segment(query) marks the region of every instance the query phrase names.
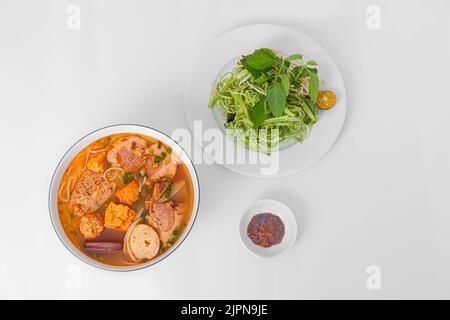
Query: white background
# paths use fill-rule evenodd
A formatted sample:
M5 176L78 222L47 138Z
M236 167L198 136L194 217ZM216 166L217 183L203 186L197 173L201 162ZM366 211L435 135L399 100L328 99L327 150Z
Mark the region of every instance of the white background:
M450 3L445 0L423 1L362 1L214 0L140 1L92 0L14 1L0 0L0 146L1 150L0 217L0 298L288 298L450 298L450 125L450 103L448 83L450 72ZM341 69L347 86L348 112L343 132L330 153L317 164L294 176L262 180L240 176L220 166L197 165L202 191L200 211L192 232L176 253L156 266L132 273L115 273L99 270L82 263L65 249L52 229L47 208L47 193L53 170L68 147L82 136L102 126L119 123L141 123L169 133L180 127L187 127L183 105L183 92L190 65L199 49L219 34L234 27L251 23L274 23L293 27L311 36L330 52ZM276 259L262 260L252 255L241 245L237 232L240 216L252 201L267 197L279 199L293 209L299 223L300 236L293 249ZM68 30L66 9L71 3L81 7L81 30ZM381 30L369 30L366 25L368 6L374 4L381 8ZM366 268L377 264L381 269L381 290L368 290Z

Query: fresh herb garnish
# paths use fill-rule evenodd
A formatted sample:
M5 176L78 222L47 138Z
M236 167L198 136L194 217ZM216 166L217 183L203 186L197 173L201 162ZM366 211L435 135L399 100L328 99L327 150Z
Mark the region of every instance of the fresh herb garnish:
M281 64L281 59L276 56L274 52L271 49L264 48L256 50L251 54L243 57L242 59L242 63L247 70L255 76L258 77L260 76L262 72L267 71L272 68L274 64Z
M226 118L224 125L245 147L256 151L270 154L271 150L282 142L292 139L303 141L309 131L309 127L318 121L317 100L319 89L319 80L316 61L310 60L304 62L301 54L295 53L285 57L268 48L260 48L250 54L242 56L240 63L232 71L225 74L219 79L208 104L210 108L217 106L223 111Z
M122 177L123 183L126 184L127 184L135 180L135 175L134 177L133 173L129 172L125 172Z
M267 93L267 97L268 105L270 109L274 116L279 116L283 115L287 97L285 93L285 89L281 83L275 83L275 84L271 86Z
M162 159L161 156L155 156L154 158L154 162L157 163L161 162Z
M283 74L281 77L281 83L283 90L284 88L284 93L286 97L287 97L289 93L290 83L289 77L287 75Z
M263 123L266 118L266 99L267 98L263 97L254 105L250 111L249 117L255 126L258 126Z
M309 91L308 93L312 100L315 102L317 101L318 92L319 88L319 81L316 69L308 69L310 79L309 82Z

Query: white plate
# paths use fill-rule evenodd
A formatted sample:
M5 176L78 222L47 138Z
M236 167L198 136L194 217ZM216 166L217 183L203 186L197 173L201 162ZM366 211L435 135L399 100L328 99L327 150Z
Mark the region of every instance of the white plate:
M250 206L241 218L239 229L240 237L245 247L247 247L252 253L265 258L272 258L280 254L289 248L295 243L297 236L297 223L294 215L290 209L279 201L267 199L257 201ZM254 244L247 234L247 228L253 216L261 213L271 213L280 217L285 227L285 233L281 243L267 248L262 247Z
M216 111L212 112L208 107L211 92L217 78L225 71L230 69L242 54L247 54L258 48L267 47L280 51L287 55L294 53L300 53L304 55L304 60L315 60L318 64L319 78L325 80L325 84L321 83L321 88L333 90L337 96L337 103L331 110L319 111L320 119L312 128L310 135L303 143L290 144L279 152L279 170L270 176L280 176L295 173L313 164L325 155L330 149L336 140L343 126L346 112L346 93L343 79L337 65L329 54L317 43L306 35L296 30L281 26L265 24L257 24L237 28L222 34L202 50L192 68L185 92L185 108L190 128L193 132L194 121L201 121L203 131L213 128L217 129L225 140L225 135L222 122ZM270 157L260 154L256 156L262 159L255 164L239 164L224 160L224 156L204 148L205 152L217 163L222 164L232 170L245 175L254 176L261 176L261 168L271 161ZM246 158L255 156L254 152L238 148L238 152L245 154ZM197 142L204 146L201 135L194 135Z

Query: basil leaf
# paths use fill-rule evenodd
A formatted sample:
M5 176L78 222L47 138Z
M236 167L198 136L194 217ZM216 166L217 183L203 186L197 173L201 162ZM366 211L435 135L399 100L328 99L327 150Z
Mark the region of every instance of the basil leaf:
M288 77L286 76L288 75L283 74L281 77L281 84L284 90L285 95L287 96L289 93L290 81Z
M265 107L266 99L267 98L263 97L254 105L250 111L249 116L250 120L252 121L255 126L258 126L266 120L266 112Z
M317 100L318 93L319 87L319 81L317 73L315 73L310 69L308 69L309 73L310 80L309 83L309 90L308 94L315 103Z
M263 74L262 72L250 66L246 61L247 60L242 59L241 62L244 67L245 68L249 71L252 76L256 79L260 78Z
M271 87L270 87L267 93L267 97L268 105L273 115L278 116L279 116L283 115L286 103L286 99L285 90L282 84L280 83L276 83Z
M312 60L308 60L310 61L307 61L307 65L313 66L317 66L318 64L314 61Z
M125 172L122 177L123 183L126 184L127 184L135 180L135 175L134 177L133 173L129 172Z
M300 54L293 54L289 56L286 59L286 60L291 62L297 60L302 60L303 56Z
M304 66L297 66L292 70L290 79L293 84L299 84L299 80L309 75Z
M251 54L243 57L242 62L245 68L251 68L247 71L252 72L250 69L254 71L264 71L269 69L276 63L280 63L280 60L271 49L264 48L256 50Z

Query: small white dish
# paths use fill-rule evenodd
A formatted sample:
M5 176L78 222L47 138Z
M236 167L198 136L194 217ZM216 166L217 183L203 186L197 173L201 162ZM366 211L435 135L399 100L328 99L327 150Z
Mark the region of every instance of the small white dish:
M296 240L298 231L296 218L290 209L285 205L278 201L269 199L265 199L254 202L241 217L239 228L240 237L245 247L253 253L264 258L272 258L277 256L291 247L292 247ZM281 243L267 248L262 247L254 244L247 234L247 228L253 216L261 213L271 213L279 217L282 221L285 227L285 233Z

